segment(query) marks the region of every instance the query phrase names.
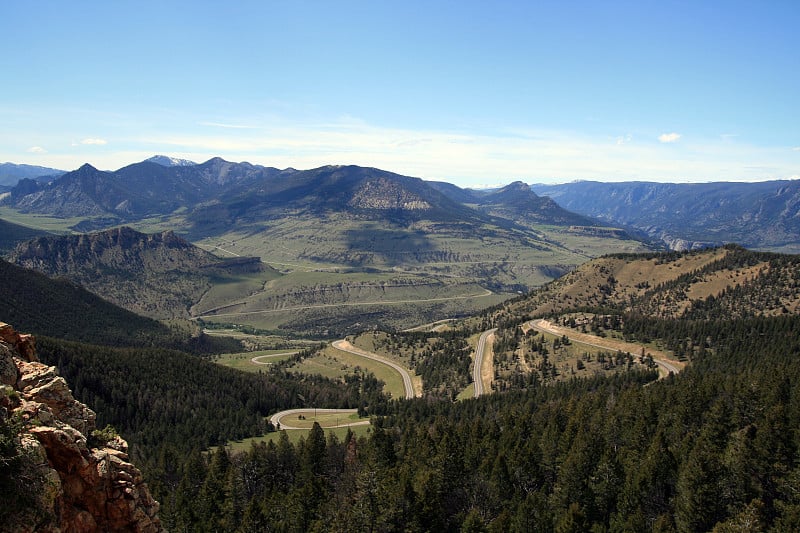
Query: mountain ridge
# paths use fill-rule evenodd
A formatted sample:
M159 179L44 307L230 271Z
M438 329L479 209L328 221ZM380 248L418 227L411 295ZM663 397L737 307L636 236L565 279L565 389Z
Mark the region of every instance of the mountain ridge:
M22 164L18 164L8 162L4 163L0 163L0 186L14 187L21 179L34 179L38 181L45 179L49 179L63 175L67 171L42 166Z
M9 261L19 266L37 271L52 277L64 277L124 308L154 318L188 318L190 309L209 288L211 276L226 276L233 272L258 271L268 268L256 258L239 258L223 260L191 244L171 231L145 235L126 226L96 233L61 236L44 236L19 244L9 255Z
M566 209L612 223L634 228L663 241L674 249L688 249L732 243L737 243L750 248L800 253L800 180L777 180L751 183L723 182L677 184L646 182L605 183L590 181L581 181L560 185L531 185L536 194L550 197Z

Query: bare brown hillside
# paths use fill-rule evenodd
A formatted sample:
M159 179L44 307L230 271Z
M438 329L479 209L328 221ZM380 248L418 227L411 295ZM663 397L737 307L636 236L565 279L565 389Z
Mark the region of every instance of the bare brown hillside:
M750 252L735 245L703 251L636 256L608 256L591 261L509 307L514 312L540 316L578 309L613 310L617 312L636 312L651 316L663 317L712 318L723 314L728 317L765 316L796 312L800 307L800 256Z

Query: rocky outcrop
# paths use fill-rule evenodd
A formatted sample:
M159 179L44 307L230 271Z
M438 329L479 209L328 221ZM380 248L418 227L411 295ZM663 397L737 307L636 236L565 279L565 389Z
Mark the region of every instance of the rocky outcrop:
M199 301L211 286L211 279L246 272L259 272L267 267L257 258L240 257L232 261L222 260L183 239L171 231L146 235L125 226L95 233L75 235L45 236L18 244L8 257L9 261L27 269L35 270L50 277L66 278L122 308L154 319L189 318L189 307Z
M21 335L10 326L0 322L0 401L0 416L5 421L17 421L22 424L18 442L26 461L24 475L32 503L12 515L12 523L3 524L3 530L19 532L85 532L110 531L153 532L163 531L157 515L159 504L152 497L140 471L128 460L127 443L121 438L107 431L95 432L95 412L74 398L64 379L57 375L56 367L49 367L37 361L34 340L30 335Z

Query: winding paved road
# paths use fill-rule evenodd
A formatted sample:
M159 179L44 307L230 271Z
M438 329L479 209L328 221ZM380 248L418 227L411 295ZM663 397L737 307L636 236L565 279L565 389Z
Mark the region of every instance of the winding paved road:
M388 359L377 354L372 353L353 346L351 343L345 340L333 341L332 346L336 349L373 360L388 366L400 373L402 377L404 386L406 399L411 399L415 397L415 393L411 376L407 369Z
M548 321L543 319L539 319L528 322L527 324L534 329L558 336L565 335L569 338L577 342L591 346L616 351L621 349L630 353L634 353L640 350L643 346L616 340L610 340L588 334L576 332L572 330L555 325ZM649 349L646 351L653 356L653 361L665 372L661 377L666 377L671 373L678 374L682 367L681 363L668 360L663 357L664 353L655 352L660 358L653 354L654 351Z
M273 363L269 362L259 361L263 358L272 358L276 357L285 356L295 355L300 352L294 351L295 352L290 352L271 354L264 355L258 356L251 358L251 362L254 364L263 365L269 365Z
M275 428L290 430L309 430L309 427L297 427L280 421L284 418L290 416L308 415L313 417L319 414L339 414L349 416L358 412L358 409L346 409L306 408L299 408L282 411L275 414L270 417L270 421ZM333 426L325 426L325 429L332 428L338 428L371 424L369 419L350 422Z
M486 344L488 337L496 332L498 328L496 328L483 332L479 338L475 352L473 373L474 391L474 397L476 398L483 394L485 389L482 374L483 361Z

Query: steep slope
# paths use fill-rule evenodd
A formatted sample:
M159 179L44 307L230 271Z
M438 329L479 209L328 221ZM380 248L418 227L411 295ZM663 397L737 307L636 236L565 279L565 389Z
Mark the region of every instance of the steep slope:
M124 202L111 173L99 171L87 163L77 170L66 174L48 184L40 184L34 190L35 184L29 182L21 183L11 191L10 202L16 207L24 212L47 213L58 217L81 216L95 216L105 214ZM124 212L125 206L120 205L119 210Z
M31 228L0 219L0 256L10 251L20 242L32 239L39 236L47 235L48 233L44 231Z
M560 185L532 185L533 190L538 194L550 197L566 209L603 220L640 229L652 237L662 239L674 249L689 249L701 246L734 242L750 248L791 252L800 252L800 180L753 183L709 183L675 184L638 182L618 183L604 183L583 181Z
M77 285L64 279L52 279L40 273L0 260L0 300L2 304L3 319L18 325L22 329L41 336L46 336L101 345L126 346L142 345L189 349L200 346L206 340L199 337L190 342L187 338L189 334L174 331L155 320L137 315L113 304Z
M438 221L471 220L487 220L477 213L445 196L420 179L408 177L377 169L353 166L327 166L316 169L282 174L261 182L256 188L224 195L216 204L197 211L192 217L196 224L201 224L213 214L226 213L228 220L248 222L282 216L286 213L319 214L342 212L365 219L379 219L388 218L402 223L423 219Z
M240 258L224 261L198 248L171 232L156 234L143 234L126 227L96 233L55 237L42 237L19 245L9 256L10 261L24 267L38 271L50 276L65 277L118 305L126 309L155 318L188 317L190 307L198 301L211 284L211 277L222 277L238 272L259 272L267 267L254 258Z
M163 531L157 513L160 505L152 497L140 471L129 460L127 442L118 436L96 431L94 412L74 398L64 378L59 377L55 367L48 367L38 361L33 338L29 335L20 335L10 326L0 321L0 425L4 445L0 459L3 477L4 490L0 494L0 517L4 531L124 531L156 532Z

